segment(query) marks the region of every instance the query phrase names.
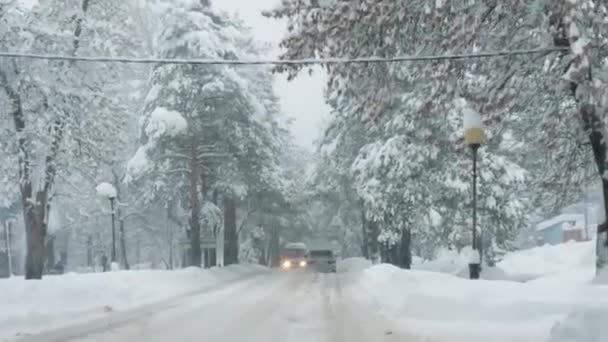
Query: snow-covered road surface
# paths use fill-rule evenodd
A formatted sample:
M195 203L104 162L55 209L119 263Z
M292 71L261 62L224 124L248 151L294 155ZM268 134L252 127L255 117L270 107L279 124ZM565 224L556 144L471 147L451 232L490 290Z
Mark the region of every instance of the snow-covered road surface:
M317 341L337 342L390 341L413 341L394 329L391 323L360 306L355 294L345 289L349 275L319 274L304 272L283 272L277 271L176 300L172 302L126 312L113 312L105 319L24 338L18 341L97 341L101 342L160 341L282 342Z
M85 284L91 288L94 280L108 279L111 295L93 301L89 292L82 293L71 300L63 295L64 306L52 301L42 302L43 309L36 311L28 296L17 297L9 310L4 310L9 320L0 320L0 332L12 322L21 322L19 341L125 342L136 341L277 342L319 341L324 342L488 342L604 342L608 336L603 319L608 313L608 285L594 284L574 277L568 272L562 277L550 276L527 283L505 281L469 280L442 273L400 269L390 265L371 265L365 260L353 259L340 262L337 274L318 274L306 271L287 272L248 267L160 272L120 272L95 275L76 275L47 280L46 285L62 285L80 280L78 287L70 290L73 294ZM79 310L97 307L102 303L112 310L75 320L72 311L60 311L65 306ZM17 280L10 283L22 289L13 293L31 293L29 286L33 284L38 292L50 293L38 284ZM46 312L60 312L55 325L39 326ZM21 307L26 316L12 314ZM29 312L36 313L32 322L28 319ZM55 295L61 296L66 291L54 291ZM77 306L80 298L89 301ZM15 334L3 334L13 339Z

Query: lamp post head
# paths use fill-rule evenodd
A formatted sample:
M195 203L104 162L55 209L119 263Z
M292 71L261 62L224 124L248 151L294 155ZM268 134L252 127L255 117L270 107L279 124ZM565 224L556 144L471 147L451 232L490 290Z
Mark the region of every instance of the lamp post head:
M464 134L465 142L469 145L473 147L478 147L485 143L486 138L484 129L481 117L477 112L467 107L463 109Z
M100 183L96 188L96 190L99 196L105 197L112 201L117 197L117 193L116 189L112 184L103 182L105 183Z

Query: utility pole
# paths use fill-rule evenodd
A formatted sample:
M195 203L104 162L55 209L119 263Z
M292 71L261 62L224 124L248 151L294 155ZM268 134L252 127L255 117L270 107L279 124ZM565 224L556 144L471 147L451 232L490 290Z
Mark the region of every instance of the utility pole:
M13 276L12 263L12 253L11 246L12 222L14 222L10 219L5 223L6 243L6 248L8 259L8 263L9 277Z

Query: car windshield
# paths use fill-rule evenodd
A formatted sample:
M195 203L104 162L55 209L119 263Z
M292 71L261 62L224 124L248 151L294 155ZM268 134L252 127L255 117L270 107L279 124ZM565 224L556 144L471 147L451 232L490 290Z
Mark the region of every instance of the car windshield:
M310 252L310 256L314 258L315 257L331 257L333 256L333 252L330 250L314 250Z
M281 256L285 258L300 258L306 256L306 250L302 249L283 249L282 253L281 251Z

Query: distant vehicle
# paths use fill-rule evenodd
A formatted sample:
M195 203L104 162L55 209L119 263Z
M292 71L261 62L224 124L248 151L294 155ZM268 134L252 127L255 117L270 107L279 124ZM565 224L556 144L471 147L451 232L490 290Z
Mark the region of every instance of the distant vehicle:
M336 272L336 258L332 250L310 250L309 262L310 266L317 271L325 273L330 272Z
M305 243L290 243L285 245L280 254L280 267L283 269L292 269L303 268L307 267L308 263L308 249Z

